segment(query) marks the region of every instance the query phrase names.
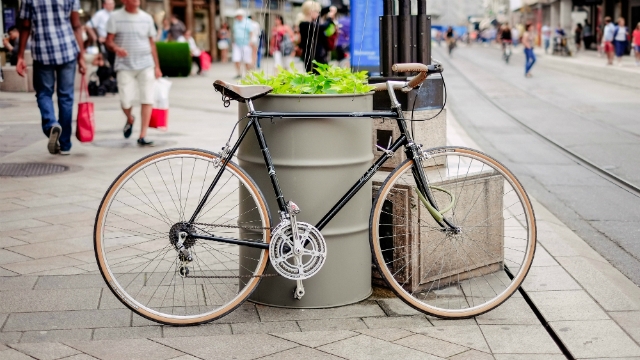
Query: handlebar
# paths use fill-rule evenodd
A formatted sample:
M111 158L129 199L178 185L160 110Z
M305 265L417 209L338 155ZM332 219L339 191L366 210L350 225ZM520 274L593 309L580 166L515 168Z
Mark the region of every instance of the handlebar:
M400 81L388 81L383 83L371 84L375 86L374 91L383 91L388 89L388 85L390 85L395 89L400 89L404 92L408 92L422 83L427 78L428 74L435 73L442 73L443 69L442 65L438 62L432 59L435 64L428 65L417 63L408 63L394 64L391 69L396 72L419 72L419 74L413 77L408 78L406 82Z

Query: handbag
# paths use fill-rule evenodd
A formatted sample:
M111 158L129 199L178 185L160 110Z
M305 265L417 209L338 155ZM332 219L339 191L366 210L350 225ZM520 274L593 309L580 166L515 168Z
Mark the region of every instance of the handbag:
M172 83L165 78L158 78L156 82L154 90L154 101L149 127L152 128L156 128L162 131L167 131L168 127L169 96L169 94Z
M82 75L80 90L80 95L78 107L78 112L76 132L76 138L82 142L91 142L93 139L95 131L94 104L88 101L89 99L89 93L85 75ZM87 95L84 103L82 97L84 91Z

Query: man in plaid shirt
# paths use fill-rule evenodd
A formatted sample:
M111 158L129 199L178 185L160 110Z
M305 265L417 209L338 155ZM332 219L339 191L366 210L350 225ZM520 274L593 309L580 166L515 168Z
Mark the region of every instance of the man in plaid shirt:
M26 47L27 39L31 36L31 48L34 61L33 70L33 85L36 92L37 103L41 113L43 131L49 138L48 149L51 154L57 154L68 155L71 147L72 117L74 97L74 82L76 70L76 60L80 74L85 74L84 54L81 25L78 11L80 7L79 0L23 0L19 14L21 29L17 68L18 74L24 77L27 72L27 67L24 61L24 52ZM56 120L52 98L56 82L59 113L59 121Z

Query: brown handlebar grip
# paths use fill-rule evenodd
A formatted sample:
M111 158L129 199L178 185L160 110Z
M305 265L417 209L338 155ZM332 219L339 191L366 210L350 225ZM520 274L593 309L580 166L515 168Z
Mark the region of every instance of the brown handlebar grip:
M429 68L425 65L420 63L402 63L400 64L395 64L392 66L392 70L396 72L427 72Z
M424 81L427 77L427 73L425 72L420 72L419 74L414 77L408 82L407 87L411 89L412 88L414 88Z
M374 87L373 91L386 91L387 89L387 83L383 82L381 83L370 84L371 86L375 86Z

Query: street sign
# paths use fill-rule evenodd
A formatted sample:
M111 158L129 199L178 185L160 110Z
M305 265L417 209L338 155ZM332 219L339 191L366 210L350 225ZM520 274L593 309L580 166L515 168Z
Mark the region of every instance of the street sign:
M378 73L380 64L379 17L383 15L383 0L351 0L351 30L350 34L351 64L352 68L361 70L365 70Z

